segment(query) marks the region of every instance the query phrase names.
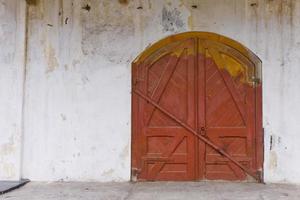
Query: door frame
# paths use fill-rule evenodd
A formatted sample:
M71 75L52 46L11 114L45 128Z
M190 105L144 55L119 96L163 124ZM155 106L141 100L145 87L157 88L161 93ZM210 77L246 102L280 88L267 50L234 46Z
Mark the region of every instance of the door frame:
M155 43L142 52L132 63L132 79L131 86L132 90L131 111L131 181L137 181L137 175L139 172L139 166L141 166L138 159L140 157L138 149L139 149L139 143L136 138L138 138L138 112L134 111L138 108L138 102L139 96L133 92L133 88L137 82L134 79L136 76L138 66L143 65L143 61L146 59L158 50L169 44L191 38L195 37L200 39L209 40L217 42L222 43L233 48L241 53L253 63L255 67L255 77L253 77L253 82L255 89L255 134L254 132L255 140L255 153L256 167L259 173L257 176L260 177L260 182L263 182L263 173L264 151L264 137L262 119L263 114L262 101L262 61L250 50L240 43L227 37L215 33L207 32L185 32L169 36Z

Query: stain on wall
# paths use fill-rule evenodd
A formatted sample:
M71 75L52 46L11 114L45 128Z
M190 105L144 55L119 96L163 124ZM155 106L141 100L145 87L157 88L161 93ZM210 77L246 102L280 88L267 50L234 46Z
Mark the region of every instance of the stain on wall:
M0 146L0 155L3 156L7 156L14 153L16 150L16 145L13 137L15 136L10 136L9 141L6 143L2 143Z
M114 172L114 169L110 169L108 170L103 172L102 175L103 176L107 177L111 176Z
M120 4L113 4L106 1L94 1L91 5L92 9L90 13L82 13L83 37L81 43L82 47L82 51L85 56L89 56L92 60L94 56L102 56L110 62L118 64L123 63L129 62L128 57L130 57L128 49L131 49L134 38L134 33L135 31L133 18L131 13L129 10L130 7L124 7Z
M129 4L129 0L118 0L120 4L127 5Z
M35 6L38 5L39 0L26 0L27 5L31 5Z
M269 169L273 171L274 170L277 168L277 155L275 151L271 151L270 153L269 162Z
M58 61L56 57L55 49L51 46L49 46L45 49L45 53L44 51L46 57L47 63L47 71L46 71L47 73L52 72L57 68L59 67L59 65Z

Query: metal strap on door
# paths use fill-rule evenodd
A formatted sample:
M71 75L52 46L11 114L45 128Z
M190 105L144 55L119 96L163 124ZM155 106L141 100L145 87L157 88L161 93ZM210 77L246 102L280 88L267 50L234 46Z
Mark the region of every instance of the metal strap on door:
M175 116L162 107L153 100L136 89L132 91L142 98L153 105L156 108L162 112L175 121L179 124L184 128L197 137L205 143L210 146L222 155L226 157L233 163L249 175L258 181L261 182L261 178L255 173L248 169L236 160L230 155L222 149L212 142L207 138L199 134L192 128L183 122Z

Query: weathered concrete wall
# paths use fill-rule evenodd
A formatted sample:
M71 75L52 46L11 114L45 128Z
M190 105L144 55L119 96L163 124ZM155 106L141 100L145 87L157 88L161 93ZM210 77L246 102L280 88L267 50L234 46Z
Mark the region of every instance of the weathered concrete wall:
M136 53L129 49L134 49L134 23L127 7L119 4L99 1L39 1L29 7L29 15L28 65L26 86L24 147L23 158L23 176L35 180L63 180L98 181L129 180L130 158L130 63Z
M130 64L135 57L150 44L168 35L191 30L216 32L239 41L256 53L263 60L263 95L265 138L265 181L270 182L289 182L300 183L299 157L300 149L299 145L300 115L300 83L298 79L300 72L300 26L300 1L294 0L123 0L30 0L28 10L28 29L26 73L24 107L24 121L22 161L22 176L33 180L118 181L125 181L130 179L130 139L131 107ZM5 37L0 34L0 39L4 38L6 49L0 50L1 76L0 108L5 110L0 118L1 144L11 136L20 136L20 128L14 134L14 129L6 122L12 122L17 119L17 128L20 127L20 115L11 114L12 111L20 113L20 86L14 86L22 80L21 72L10 62L6 63L6 55L15 51L10 44L15 44L14 30L21 24L15 22L15 6L0 11L0 24L10 23L11 34ZM14 153L6 157L0 153L0 159L18 159ZM16 1L2 0L1 3L13 5ZM3 171L2 178L10 173ZM18 106L16 111L8 107ZM1 26L0 33L7 29ZM18 169L17 161L14 165ZM13 116L9 120L7 116Z
M25 6L24 2L18 2L18 0L13 0L9 1L5 0L0 0L0 180L12 180L20 178L21 144L22 114L23 78L24 55L25 27Z

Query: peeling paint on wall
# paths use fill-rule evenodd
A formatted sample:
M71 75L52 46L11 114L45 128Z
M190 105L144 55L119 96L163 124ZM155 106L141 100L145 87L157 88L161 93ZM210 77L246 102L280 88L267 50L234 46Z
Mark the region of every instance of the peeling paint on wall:
M177 32L182 31L184 27L184 23L180 12L177 8L175 8L171 10L169 10L165 7L163 7L162 12L162 21L163 31L166 32Z
M131 48L131 40L134 41L134 22L132 17L129 11L127 9L129 8L119 7L114 4L107 3L105 2L96 2L91 5L93 9L90 14L83 14L82 17L83 30L82 49L83 54L90 57L101 56L113 63L121 63L128 62L129 51L127 50Z

